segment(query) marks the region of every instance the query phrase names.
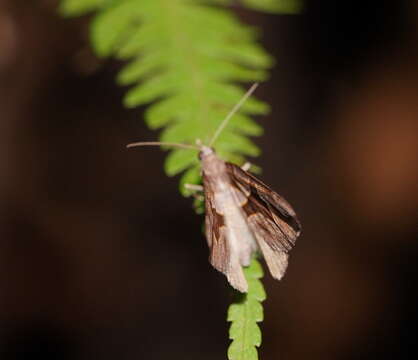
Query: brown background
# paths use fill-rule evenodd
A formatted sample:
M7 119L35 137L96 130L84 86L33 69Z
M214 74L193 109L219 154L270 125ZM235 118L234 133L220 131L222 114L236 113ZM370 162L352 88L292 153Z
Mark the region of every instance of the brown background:
M228 342L225 312L231 296L224 278L208 266L206 242L201 234L201 218L192 213L191 202L177 194L177 179L168 178L162 173L163 154L158 150L126 151L123 146L132 140L154 140L158 135L146 129L141 119L142 109L127 111L120 104L124 91L113 83L119 64L95 59L89 50L87 28L89 17L67 21L56 15L56 0L1 0L0 7L0 351L3 360L28 358L59 359L223 359ZM271 115L259 119L267 134L256 140L264 155L254 161L265 169L261 178L288 198L297 210L305 229L292 254L288 274L280 284L266 276L265 284L269 297L265 304L264 339L260 359L322 359L414 358L417 354L417 300L416 293L418 174L418 8L413 1L309 1L302 16L272 16L236 9L244 21L262 27L265 47L279 59L270 81L259 88L258 95L275 106Z

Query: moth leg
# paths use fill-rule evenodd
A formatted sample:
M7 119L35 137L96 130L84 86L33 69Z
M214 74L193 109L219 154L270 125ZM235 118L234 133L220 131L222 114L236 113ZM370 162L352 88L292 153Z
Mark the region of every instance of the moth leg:
M189 190L192 194L191 195L196 199L200 201L202 201L204 200L204 196L202 194L204 190L203 186L202 185L192 184L184 184L185 189Z
M245 171L249 171L252 165L250 162L245 162L241 167L241 169Z
M204 189L202 185L194 184L184 184L185 189L186 189L193 192L203 192L204 190Z

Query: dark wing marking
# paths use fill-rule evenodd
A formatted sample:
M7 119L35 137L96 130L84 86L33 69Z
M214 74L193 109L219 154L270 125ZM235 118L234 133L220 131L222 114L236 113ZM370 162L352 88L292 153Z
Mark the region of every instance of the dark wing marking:
M255 177L235 165L230 163L226 163L227 169L232 183L248 196L248 201L242 207L247 216L247 221L256 239L260 249L264 256L271 273L275 278L279 279L283 276L287 266L288 253L292 248L300 232L301 227L294 211L288 202Z
M205 176L203 177L205 200L205 229L206 237L210 251L210 263L218 270L224 273L228 270L229 253L227 243L225 238L224 229L225 228L223 216L217 213L213 198L213 192L211 189L210 185Z
M291 205L282 197L254 176L235 165L230 163L226 163L227 170L231 178L232 183L241 189L244 193L248 194L249 200L253 203L250 207L262 210L262 214L267 216L273 220L282 230L288 241L293 245L301 230L301 226Z

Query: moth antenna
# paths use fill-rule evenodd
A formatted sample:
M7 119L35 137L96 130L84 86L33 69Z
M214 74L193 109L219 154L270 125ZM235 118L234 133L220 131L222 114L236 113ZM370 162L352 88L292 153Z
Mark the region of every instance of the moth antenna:
M134 142L136 143L131 143L125 146L128 148L144 146L163 146L176 147L180 148L189 149L199 150L201 149L197 146L186 144L175 143L163 142Z
M244 95L240 100L232 109L225 118L222 122L217 129L210 142L208 146L211 147L223 130L229 121L232 117L239 109L242 105L251 95L256 89L258 87L259 83L254 83Z

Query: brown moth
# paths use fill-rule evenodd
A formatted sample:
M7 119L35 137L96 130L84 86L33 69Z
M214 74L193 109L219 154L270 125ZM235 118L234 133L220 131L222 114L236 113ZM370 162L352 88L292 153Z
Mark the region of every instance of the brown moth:
M249 266L253 253L259 250L263 256L273 277L279 280L284 276L288 262L288 253L292 248L301 230L300 224L292 207L279 195L248 172L233 164L220 159L211 148L203 146L200 153L204 188L206 213L205 224L206 237L210 250L210 262L218 270L226 275L231 285L236 289L242 292L247 292L248 286L242 270L242 266Z
M209 146L198 144L198 146L155 142L144 142L129 144L128 147L150 145L158 145L177 146L198 149L202 168L203 188L205 203L205 229L207 242L210 250L209 262L217 269L225 275L232 287L241 292L248 292L248 285L241 266L248 266L254 253L261 252L273 277L279 280L284 276L288 263L288 255L301 231L301 226L294 211L287 201L247 171L231 163L224 161L218 157L211 146L234 113L256 88L255 83L224 120L213 137Z

